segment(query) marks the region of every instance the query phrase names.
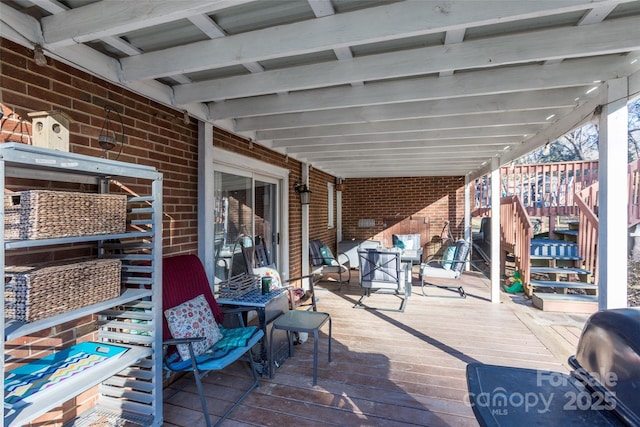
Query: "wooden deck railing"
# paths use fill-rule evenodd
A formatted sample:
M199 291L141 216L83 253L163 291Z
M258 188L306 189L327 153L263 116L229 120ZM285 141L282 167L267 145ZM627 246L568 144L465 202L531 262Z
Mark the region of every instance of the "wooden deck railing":
M515 195L519 197L528 214L532 216L542 216L577 215L577 209L574 199L574 194L589 186L598 180L598 161L580 161L572 162L503 166L500 172L502 197ZM488 175L478 179L475 186L475 207L479 209L491 207L490 179Z
M533 226L528 216L525 208L518 196L509 196L501 199L500 211L501 225L501 249L503 252L506 250L514 254L515 260L515 267L520 273L526 295L531 296L532 291L530 285L530 254L531 240L533 237Z
M584 268L592 272L592 277L593 283L598 283L597 254L598 231L599 223L597 212L596 214L599 189L599 182L595 183L576 194L575 200L578 207L579 224L578 241L578 253L583 260Z
M640 159L628 164L628 190L629 194L628 205L628 227L634 226L640 223Z

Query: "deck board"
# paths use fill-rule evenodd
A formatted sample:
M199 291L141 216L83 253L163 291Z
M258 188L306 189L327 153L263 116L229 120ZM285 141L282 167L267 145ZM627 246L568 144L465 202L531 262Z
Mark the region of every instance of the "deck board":
M325 282L318 288L319 310L331 313L333 324L332 363L327 362L327 328L321 329L319 345L318 385L312 387L313 338L295 348L295 357L286 360L272 379L260 378L261 387L251 393L222 425L227 426L340 426L351 425L374 426L478 426L468 402L465 365L476 362L567 372L565 361L558 359L523 320L526 316L517 316L512 302L505 296L502 304L490 304L488 280L469 273L463 279L468 298L449 298L450 292L442 289L429 289L430 297L421 296L419 285L415 285L404 313L353 308L361 292L356 280L338 292L335 285ZM204 380L209 410L214 423L241 393L241 389L249 383L249 373L243 364L237 362L222 372L211 373ZM165 389L165 396L180 386L184 388L164 402L165 426L196 427L204 424L194 380L189 376L175 382ZM399 307L399 299L389 295L374 295L367 299L367 305L378 307ZM565 340L576 340L576 326L542 326Z

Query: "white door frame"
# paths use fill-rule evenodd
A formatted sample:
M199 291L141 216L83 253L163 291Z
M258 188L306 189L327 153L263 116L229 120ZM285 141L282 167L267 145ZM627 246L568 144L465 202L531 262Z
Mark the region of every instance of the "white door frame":
M212 188L215 188L214 177L214 165L219 165L249 172L260 176L257 178L270 178L281 181L281 185L279 185L278 204L278 212L280 216L280 223L278 227L280 235L280 259L279 272L283 280L287 280L289 276L289 222L288 213L289 197L287 189L289 188L289 170L252 158L243 156L236 153L230 152L217 147L212 147L212 161L210 165L211 170ZM211 239L211 246L210 253L213 254L213 239ZM209 274L213 277L213 269ZM208 220L203 218L205 223Z

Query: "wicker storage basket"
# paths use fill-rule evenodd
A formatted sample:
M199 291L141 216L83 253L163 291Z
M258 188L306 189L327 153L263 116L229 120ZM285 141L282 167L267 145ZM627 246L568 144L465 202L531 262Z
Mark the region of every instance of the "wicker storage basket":
M123 233L126 228L126 195L103 194L70 192L63 192L44 190L31 190L4 195L5 221L5 239L9 240L20 239L40 239L118 233Z
M241 275L234 276L229 279L219 283L219 297L222 298L231 298L229 299L239 298L253 290L260 289L260 277L256 275L240 274Z
M31 322L100 302L119 296L121 285L121 261L117 259L88 259L69 263L46 264L30 266L14 266L5 268L5 317L24 322Z

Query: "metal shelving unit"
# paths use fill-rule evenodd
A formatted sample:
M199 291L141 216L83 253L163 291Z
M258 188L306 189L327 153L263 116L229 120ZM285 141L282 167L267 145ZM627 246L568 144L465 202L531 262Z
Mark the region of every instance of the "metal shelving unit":
M25 424L75 396L97 385L98 394L95 406L72 421L67 425L89 425L97 420L106 420L113 425L120 425L119 421L148 426L162 426L162 367L161 362L162 326L162 174L150 167L34 147L18 143L0 144L0 181L5 188L5 177L26 178L47 181L97 185L98 191L107 191L109 181L115 181L122 188L150 188L149 194L131 194L127 203L127 233L53 239L4 241L0 248L1 268L4 277L6 254L18 249L77 244L95 244L100 258L119 258L122 262L122 292L118 297L34 322L26 323L5 319L3 301L0 318L4 338L1 343L6 364L9 356L5 352L5 343L50 327L72 321L88 315L97 315L98 342L128 348L124 353L41 390L19 404L7 405L3 387L4 417L1 426L17 426ZM0 210L0 228L4 229L4 203ZM5 373L4 368L1 375L4 383Z

